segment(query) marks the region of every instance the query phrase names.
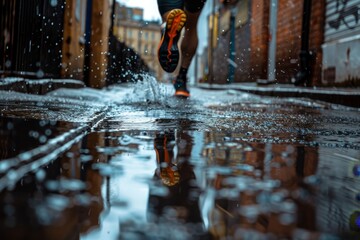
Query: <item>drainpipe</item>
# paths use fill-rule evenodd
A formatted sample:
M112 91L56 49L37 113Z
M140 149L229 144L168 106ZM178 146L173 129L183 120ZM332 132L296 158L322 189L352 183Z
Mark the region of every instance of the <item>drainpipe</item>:
M113 57L115 53L111 51L114 51L116 44L116 38L114 34L114 29L116 18L116 1L114 0L112 1L111 16L111 20L109 32L108 41L108 64L106 74L106 79L105 86L107 86L114 83L113 80L114 82L113 76L109 76L109 74L111 71L110 69L114 67L112 66L113 62Z
M277 24L278 4L278 0L271 0L270 4L270 17L269 21L270 21L269 27L270 35L270 39L268 53L268 82L271 83L275 82L276 78L276 50L277 30Z
M86 20L85 39L85 49L84 68L84 82L86 86L89 86L90 70L90 54L91 48L90 50L91 36L91 30L92 14L92 10L93 0L89 0L87 1L86 12Z
M208 62L209 66L208 77L210 79L207 79L211 85L213 82L214 76L214 67L213 65L214 51L213 47L214 43L214 39L213 39L215 31L215 8L216 4L215 0L212 0L212 4L211 15L212 16L211 21L212 21L209 25L213 26L212 27L210 30L210 41L209 46L210 56Z
M309 50L309 35L311 15L311 9L312 1L310 0L304 0L303 13L302 27L301 44L301 49L299 57L300 57L300 69L292 79L292 84L293 82L295 86L305 85L303 84L310 85L311 69L310 62L312 58L312 54Z
M235 68L237 65L235 62L236 49L235 42L235 19L237 12L237 7L235 6L233 6L231 10L230 21L230 31L229 50L229 56L228 63L229 61L228 70L228 76L227 80L229 84L233 83L234 82Z
M114 0L112 1L111 16L111 23L109 33L110 36L113 36L114 34L114 27L116 18L115 14L116 15L115 11L116 9L116 1Z

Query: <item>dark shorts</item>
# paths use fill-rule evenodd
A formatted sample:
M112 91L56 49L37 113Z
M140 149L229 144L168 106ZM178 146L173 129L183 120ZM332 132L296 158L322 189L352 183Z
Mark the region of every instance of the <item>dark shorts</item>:
M206 1L207 0L157 0L158 4L159 11L161 15L162 15L167 12L172 10L173 9L184 9L184 6L186 10L193 13L201 11Z

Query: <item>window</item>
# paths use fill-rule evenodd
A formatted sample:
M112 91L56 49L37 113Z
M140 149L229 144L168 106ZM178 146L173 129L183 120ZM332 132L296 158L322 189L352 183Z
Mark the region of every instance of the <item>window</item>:
M154 56L155 54L155 49L154 45L151 49L151 55Z
M134 14L133 16L133 20L136 21L141 21L142 20L142 16L137 14Z

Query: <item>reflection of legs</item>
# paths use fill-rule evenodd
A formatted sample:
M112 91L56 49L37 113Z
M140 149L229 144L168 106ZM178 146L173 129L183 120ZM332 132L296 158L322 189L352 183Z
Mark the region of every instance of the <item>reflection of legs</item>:
M158 163L163 162L170 162L173 157L173 150L175 137L173 132L167 132L163 133L157 133L154 141L154 145L157 156Z
M165 133L160 133L156 134L156 137L154 143L154 147L156 152L156 156L158 167L156 174L160 177L163 183L168 186L172 186L178 183L180 178L177 167L173 164L174 156L173 150L174 148L174 143L175 137L173 132Z
M176 136L174 132L170 131L172 132L167 132L157 133L154 142L154 147L156 152L157 162L161 167L169 166L174 165L179 165L186 161L190 158L192 149L193 143L191 136L185 133L181 133ZM175 143L177 148L177 156L174 156Z
M191 136L185 133L181 133L176 136L176 138L177 154L176 158L178 163L181 164L184 162L189 161L190 156L191 158L191 153L193 144L193 140L192 140Z
M168 186L172 186L177 184L181 180L193 178L188 171L183 172L184 176L180 176L180 172L183 167L189 165L188 161L191 156L192 146L193 144L192 139L189 134L182 133L175 136L174 132L157 133L154 142L154 147L156 152L156 156L158 167L156 174L160 177L163 183ZM177 148L177 155L174 157L174 153L175 143ZM179 178L182 177L182 179Z
M167 132L156 134L155 142L154 144L158 166L154 178L156 183L161 183L169 193L166 195L153 195L150 190L149 205L149 212L153 214L148 216L156 221L167 220L171 219L177 221L184 221L188 223L193 223L197 224L202 222L198 201L199 190L195 183L195 175L193 170L193 166L188 162L191 155L193 141L190 135L183 132L175 136L174 132ZM174 155L175 146L177 149L177 156ZM168 216L169 213L176 214L174 219L174 215ZM175 211L168 212L169 208Z

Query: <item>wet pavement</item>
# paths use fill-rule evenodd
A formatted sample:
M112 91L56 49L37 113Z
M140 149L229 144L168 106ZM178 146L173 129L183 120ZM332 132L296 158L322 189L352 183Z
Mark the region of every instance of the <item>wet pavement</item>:
M2 191L0 195L0 225L1 239L360 239L360 110L306 99L269 98L231 91L214 91L192 88L192 98L186 100L173 98L171 86L157 84L151 77L142 83L112 87L106 90L57 90L41 98L34 96L5 96L1 102L1 117L0 182ZM77 134L67 138L63 135L72 131ZM38 147L37 156L32 150ZM40 152L41 145L47 146Z

